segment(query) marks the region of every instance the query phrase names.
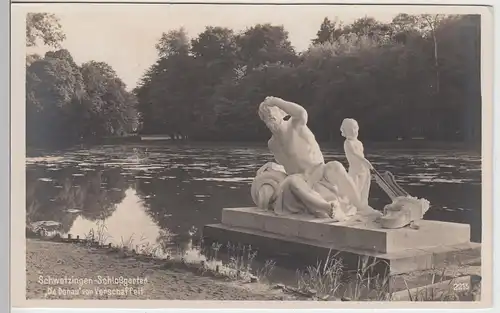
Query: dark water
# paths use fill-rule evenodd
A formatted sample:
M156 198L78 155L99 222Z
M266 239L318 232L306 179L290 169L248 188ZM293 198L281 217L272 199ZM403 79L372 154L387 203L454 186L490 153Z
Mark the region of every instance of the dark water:
M50 220L62 223L62 232L83 237L92 229L106 227L107 241L118 245L132 241L136 244L148 243L160 245L165 248L185 245L191 233L201 230L205 224L216 223L220 221L222 207L253 206L250 194L250 183L257 169L272 158L265 148L196 146L138 145L96 147L89 150L75 150L62 153L27 158L27 222ZM414 196L427 198L432 206L426 215L427 219L467 223L471 225L472 241L481 241L481 157L466 152L446 150L438 151L421 151L382 150L370 152L367 156L379 171L390 170L401 186ZM390 199L373 183L370 203L376 208L382 208ZM341 151L325 150L325 160L339 160L345 164L345 159Z

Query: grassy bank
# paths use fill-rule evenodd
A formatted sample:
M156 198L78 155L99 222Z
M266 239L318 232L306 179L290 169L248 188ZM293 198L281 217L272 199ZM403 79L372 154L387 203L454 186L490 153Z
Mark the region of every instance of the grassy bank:
M372 274L372 269L376 263L360 264L359 269L352 273L350 281L344 281L345 275L340 260L333 257L301 271L297 271L298 286L272 285L266 283L273 266L267 271L257 271L255 276L251 274L250 266L253 256L249 259L242 255L231 258L233 264L224 264L216 258L200 259L199 250L194 249L183 254L183 258L161 259L154 257L151 251L137 251L122 247L112 247L96 244L89 245L78 241L74 243L30 238L26 242L27 253L26 257L27 299L150 299L173 300L271 300L384 301L477 301L480 296L480 284L474 284L471 289L458 292L452 288L469 275L480 275L480 266L465 266L451 267L441 270L434 270L382 278ZM431 289L411 287L414 283L426 275L432 275ZM402 283L407 287L395 293L387 292ZM65 278L73 281L47 281L51 278ZM137 280L124 285L123 280ZM109 282L110 277L119 281Z
M245 284L237 281L217 279L177 267L168 268L151 260L138 261L137 259L108 251L65 243L45 241L34 239L26 239L26 285L27 299L146 299L169 300L286 300L292 298L279 290L273 290L269 286L257 283L251 283ZM76 278L69 281L54 281L50 278ZM125 286L123 281L136 279ZM122 280L122 283L114 284L113 279ZM109 277L113 278L110 283Z

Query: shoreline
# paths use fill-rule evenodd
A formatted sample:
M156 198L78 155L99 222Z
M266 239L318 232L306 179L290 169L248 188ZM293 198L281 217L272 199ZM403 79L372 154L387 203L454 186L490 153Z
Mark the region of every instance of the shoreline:
M202 262L201 267L182 262L174 262L170 259L161 259L120 249L107 249L102 246L87 246L59 240L39 238L26 238L26 299L74 300L101 300L105 299L124 300L213 300L229 301L240 300L265 301L295 301L299 300L342 301L352 301L357 299L336 296L332 294L322 295L314 289L325 277L304 289L288 286L283 284L271 285L269 281L238 279L232 276L213 274ZM434 270L415 272L395 276L411 283L416 278L437 274L446 279L429 285L413 288L405 284L407 288L388 294L389 298L375 298L371 300L400 301L445 301L449 297L459 301L479 301L481 296L481 265L475 264L451 266L442 270ZM451 290L452 282L462 281L470 289L457 293ZM357 300L370 300L370 294L382 290L368 289L368 298L361 298ZM410 292L418 299L407 298Z
M190 300L256 300L260 301L271 300L295 300L289 295L284 294L281 290L273 289L268 285L257 283L245 283L237 281L217 279L180 268L172 267L166 268L154 262L122 257L118 254L112 255L106 251L72 244L26 238L26 299L89 299L93 300L110 299L123 299Z
M266 141L207 141L185 140L142 140L134 138L133 140L127 137L124 138L103 140L99 142L75 144L65 147L38 147L26 146L26 157L35 157L47 152L54 153L61 153L81 148L86 149L94 147L119 145L122 146L133 145L146 146L186 146L208 147L212 146L223 147L252 148L261 148L266 149ZM402 141L380 141L376 142L366 141L364 144L366 149L404 151L426 151L455 150L482 155L480 146L465 142L413 140L404 140ZM321 141L319 143L322 148L329 149L342 148L342 141Z

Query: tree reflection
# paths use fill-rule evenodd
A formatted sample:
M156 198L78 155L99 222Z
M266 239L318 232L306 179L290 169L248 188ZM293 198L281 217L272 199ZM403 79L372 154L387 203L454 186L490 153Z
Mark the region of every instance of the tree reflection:
M203 223L204 219L195 211L197 204L193 192L190 188L181 186L182 182L190 180L189 174L185 171L179 169L177 170L170 170L169 175L173 178L161 179L156 178L153 184L145 180L138 180L135 185L137 194L143 202L146 211L162 230L172 230L176 237L176 243L184 243L188 241L189 237L188 230L193 227L193 223ZM163 239L168 238L167 243L171 242L172 234L169 231Z
M122 175L120 169L116 168L114 168L101 171L96 171L81 178L82 184L78 186L79 191L84 195L81 208L82 208L82 216L89 220L93 221L106 219L115 211L116 207L125 197L125 191L129 186Z
M84 172L76 168L71 167L55 170L50 170L44 167L39 166L32 168L27 168L26 205L26 224L38 221L55 221L62 224L61 230L63 233L69 231L78 215L93 221L105 219L115 211L116 207L125 197L125 191L130 184L126 180L118 168L88 170Z

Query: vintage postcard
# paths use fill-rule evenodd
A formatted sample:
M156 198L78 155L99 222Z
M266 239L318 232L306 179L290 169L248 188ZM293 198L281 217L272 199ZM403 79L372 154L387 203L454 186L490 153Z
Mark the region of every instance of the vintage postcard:
M488 7L472 6L285 4L127 3L12 3L12 174L12 278L13 307L142 308L194 307L327 308L377 307L418 308L486 308L492 305L492 12Z

